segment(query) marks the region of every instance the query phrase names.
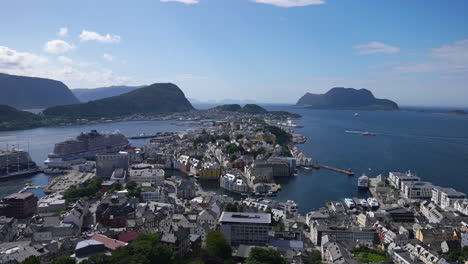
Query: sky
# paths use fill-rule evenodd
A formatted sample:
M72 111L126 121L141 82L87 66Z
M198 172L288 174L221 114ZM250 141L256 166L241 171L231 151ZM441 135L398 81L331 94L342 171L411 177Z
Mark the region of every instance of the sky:
M86 0L74 1L52 0L43 1L10 0L2 1L0 22L0 72L13 74L51 78L62 81L70 88L91 88L115 85L140 85L158 82L173 82L183 90L187 97L202 101L229 99L247 99L262 103L294 103L306 92L323 93L334 87L368 88L376 97L391 99L402 105L443 106L468 106L468 1L460 0L398 0L386 1L364 0L127 0Z

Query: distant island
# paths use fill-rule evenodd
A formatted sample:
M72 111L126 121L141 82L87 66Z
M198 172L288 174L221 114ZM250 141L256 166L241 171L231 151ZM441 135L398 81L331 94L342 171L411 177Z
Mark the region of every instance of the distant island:
M0 104L7 105L22 109L41 109L52 106L79 103L78 99L75 96L65 84L59 81L49 79L11 75L2 73L0 73Z
M317 94L307 93L297 101L296 106L305 108L326 109L345 109L368 110L398 110L399 108L395 102L387 99L376 99L370 90L364 89L345 88L341 87L336 87L323 94Z
M156 83L151 85L128 92L120 95L84 103L51 107L44 110L43 115L55 117L88 118L99 118L104 117L108 118L126 116L137 114L164 114L178 112L184 112L194 110L193 106L187 99L182 91L177 85L170 83Z
M446 112L443 114L461 115L468 115L468 112L467 112L463 110L454 110Z
M212 110L216 111L231 112L235 112L251 114L268 114L273 115L279 117L300 118L302 116L299 114L293 113L285 111L269 111L262 107L256 104L247 104L242 107L238 104L227 104L223 105L217 106L211 109Z
M111 87L89 88L79 88L71 90L75 96L79 99L79 101L84 103L87 102L101 99L105 98L119 95L130 92L139 88L145 87L143 86L109 86Z

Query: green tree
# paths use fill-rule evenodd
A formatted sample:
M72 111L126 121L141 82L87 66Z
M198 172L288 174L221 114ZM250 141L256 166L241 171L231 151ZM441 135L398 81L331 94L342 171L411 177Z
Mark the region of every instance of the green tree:
M318 264L322 263L321 252L317 250L314 249L310 252L309 257L309 264Z
M224 236L222 232L216 231L212 231L207 235L206 242L206 249L210 255L218 257L224 259L229 259L232 257L232 253L230 245L229 245Z
M75 259L68 256L63 256L59 257L52 261L51 264L76 264L76 263Z
M256 247L251 250L251 251L248 258L246 259L245 264L286 264L286 261L282 255L277 251L273 249L269 248L262 248Z
M137 188L137 183L134 181L130 181L126 183L126 187L129 191Z
M41 264L40 259L36 256L31 256L25 259L25 260L20 263L22 264Z
M111 260L111 256L110 256L103 254L96 254L81 262L79 263L82 264L109 264L113 263Z

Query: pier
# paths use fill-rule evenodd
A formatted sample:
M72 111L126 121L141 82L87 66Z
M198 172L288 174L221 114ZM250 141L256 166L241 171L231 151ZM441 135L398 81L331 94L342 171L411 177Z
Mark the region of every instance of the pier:
M322 168L337 172L345 174L349 176L353 176L354 174L355 173L350 170L344 170L337 168L332 167L330 166L319 164L316 164L312 165L313 168L318 169Z
M19 191L18 193L23 193L30 189L37 189L35 190L47 187L45 186L38 186L28 185L26 186Z

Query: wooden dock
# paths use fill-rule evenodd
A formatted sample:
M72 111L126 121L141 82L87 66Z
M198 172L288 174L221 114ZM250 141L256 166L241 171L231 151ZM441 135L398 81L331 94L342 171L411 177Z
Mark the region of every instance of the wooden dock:
M314 163L313 168L318 169L322 168L337 172L341 173L351 176L355 175L353 174L355 173L349 170L344 170L340 169L325 165L319 164L315 164Z

